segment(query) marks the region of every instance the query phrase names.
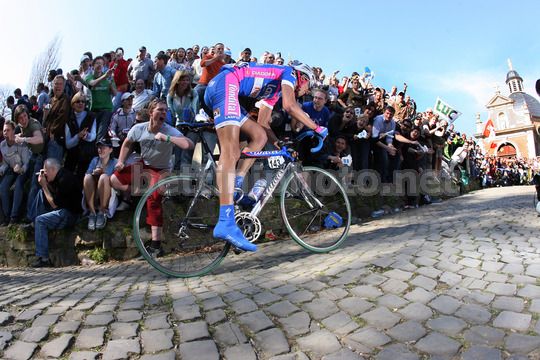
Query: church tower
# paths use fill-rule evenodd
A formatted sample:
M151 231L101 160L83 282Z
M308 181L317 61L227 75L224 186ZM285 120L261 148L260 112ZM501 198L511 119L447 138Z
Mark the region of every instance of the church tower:
M513 68L512 63L510 59L506 60L508 61L509 71L506 77L506 84L508 85L510 94L517 92L523 92L523 80L517 72Z

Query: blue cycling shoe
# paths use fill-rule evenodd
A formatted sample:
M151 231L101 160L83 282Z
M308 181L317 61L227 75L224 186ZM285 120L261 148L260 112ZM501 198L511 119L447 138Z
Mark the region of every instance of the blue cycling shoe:
M215 238L221 239L226 241L238 248L245 251L251 251L253 252L257 250L257 246L248 241L243 235L241 231L235 222L225 221L218 221L218 222L214 229L213 234Z

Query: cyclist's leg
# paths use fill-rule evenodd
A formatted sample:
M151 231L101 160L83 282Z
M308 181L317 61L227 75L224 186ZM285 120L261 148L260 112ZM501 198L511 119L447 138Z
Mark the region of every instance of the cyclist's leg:
M247 135L250 140L248 143L247 147L244 148L244 151L259 151L263 149L267 142L267 136L265 131L262 126L246 117L241 127L241 131ZM244 177L247 173L256 160L257 159L244 159L239 162L237 173L237 176Z
M205 94L205 102L213 110L215 126L220 145L220 157L216 177L220 195L220 206L219 219L214 230L214 237L227 241L239 248L249 251L254 251L258 248L245 238L236 224L235 219L233 196L236 164L240 156L239 138L242 114L238 99L238 80L230 74L221 73L211 82Z

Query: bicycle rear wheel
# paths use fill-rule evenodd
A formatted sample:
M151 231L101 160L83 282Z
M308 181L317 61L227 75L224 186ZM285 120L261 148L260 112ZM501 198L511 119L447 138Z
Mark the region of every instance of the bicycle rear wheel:
M193 179L185 176L173 176L160 181L146 191L138 204L134 215L133 230L135 241L143 257L155 268L164 274L175 277L184 278L204 275L217 267L229 251L230 245L226 242L214 239L212 232L218 218L219 202L214 190L205 184L196 183L196 194L186 195L186 189L192 188ZM147 199L158 191L161 196L161 203L163 215L163 226L161 234L161 244L163 251L163 257L152 257L145 247L151 242L151 227L146 223L147 207ZM199 193L205 188L205 194L212 195L208 200Z
M349 199L343 186L330 172L316 167L304 167L301 172L294 172L285 179L281 192L280 207L283 220L288 231L294 240L303 247L313 252L320 253L328 252L337 248L347 237L351 221L351 211Z

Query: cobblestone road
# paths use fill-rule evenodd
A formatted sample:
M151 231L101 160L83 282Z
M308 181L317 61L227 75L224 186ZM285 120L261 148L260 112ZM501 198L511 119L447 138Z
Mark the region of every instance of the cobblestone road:
M540 358L540 221L533 209L533 187L517 187L484 190L439 204L405 212L353 227L350 238L339 251L322 255L309 254L290 240L261 246L256 254L230 255L213 275L191 280L167 279L140 261L86 268L80 267L38 270L0 269L0 359L52 358L81 359L243 359L326 359L507 359Z

